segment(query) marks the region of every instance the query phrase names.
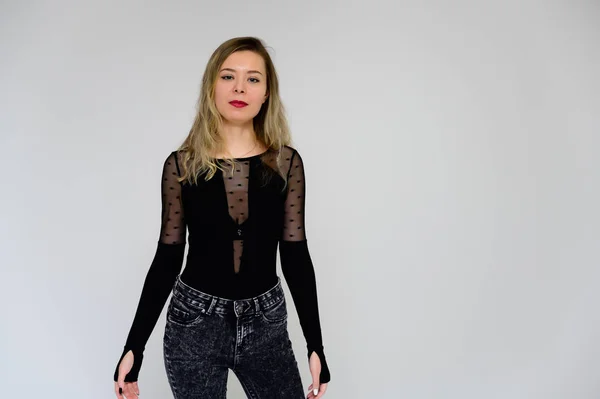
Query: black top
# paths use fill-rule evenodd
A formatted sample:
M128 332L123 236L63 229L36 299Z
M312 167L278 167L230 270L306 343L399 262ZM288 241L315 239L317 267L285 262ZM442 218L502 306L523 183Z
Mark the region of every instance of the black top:
M179 274L184 283L203 292L228 299L242 299L260 295L277 284L276 253L278 245L283 274L290 290L307 344L308 356L316 351L321 361L320 383L329 382L330 376L323 350L314 270L308 248L304 223L305 197L305 181L303 161L297 150L285 145L279 152L270 150L254 156L236 159L234 170L222 160L216 160L224 167L225 172L218 169L214 177L206 182L201 174L196 185L177 181L182 172L180 154L174 150L165 160L162 175L162 213L160 235L156 252L146 277L137 309L120 361L130 349L134 354L134 366L124 379L128 382L137 381L146 343L158 319ZM189 244L185 267L181 273L186 241L186 230ZM118 363L113 380L117 381Z

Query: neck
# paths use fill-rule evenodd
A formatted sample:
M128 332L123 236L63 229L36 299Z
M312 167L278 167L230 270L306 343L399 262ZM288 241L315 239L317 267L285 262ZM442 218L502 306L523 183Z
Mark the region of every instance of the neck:
M256 150L260 146L257 142L257 138L252 123L243 126L237 125L224 125L220 134L223 140L223 145L222 150L224 153L228 153L235 157L237 155Z

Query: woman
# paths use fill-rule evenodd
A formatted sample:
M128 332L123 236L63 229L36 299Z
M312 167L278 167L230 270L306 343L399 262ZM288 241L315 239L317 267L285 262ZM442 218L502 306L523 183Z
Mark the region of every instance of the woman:
M114 374L115 390L118 398L135 399L139 394L137 380L146 343L171 292L163 341L164 361L170 386L175 398L226 398L228 368L235 373L249 398L304 398L300 376L287 329L287 304L276 268L276 254L278 245L283 273L290 290L307 344L309 365L313 380L307 398L321 398L326 391L330 376L323 350L314 270L308 249L304 225L305 193L304 168L301 156L290 144L290 134L279 94L278 79L272 60L260 40L251 36L227 40L212 54L204 73L197 115L190 133L179 149L169 154L163 165L162 178L162 221L157 250L145 280L137 310L122 354ZM180 274L186 242L187 231L189 244L185 268Z

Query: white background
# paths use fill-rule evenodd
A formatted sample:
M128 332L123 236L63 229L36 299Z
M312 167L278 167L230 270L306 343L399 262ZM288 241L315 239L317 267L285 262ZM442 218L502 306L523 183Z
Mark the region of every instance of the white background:
M163 160L186 136L193 120L202 74L209 56L220 43L234 36L256 35L266 41L276 64L296 146L304 158L307 176L307 235L317 275L324 342L332 377L327 398L506 399L597 399L600 388L600 290L600 188L599 134L600 130L600 4L594 1L329 1L321 2L213 1L10 1L0 5L0 132L2 191L0 198L1 279L0 384L3 398L111 398L113 372L130 326L158 236L160 217L160 176ZM162 360L163 313L147 346L140 378L141 397L147 399L171 397ZM306 389L310 383L304 339L292 306L289 327ZM241 386L230 372L229 398L244 398Z

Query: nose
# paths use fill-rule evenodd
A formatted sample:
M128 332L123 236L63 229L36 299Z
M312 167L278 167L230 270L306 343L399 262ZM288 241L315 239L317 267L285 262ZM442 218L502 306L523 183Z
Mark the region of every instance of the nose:
M235 85L234 90L237 93L241 93L245 92L243 85L244 84L242 80L238 80Z

